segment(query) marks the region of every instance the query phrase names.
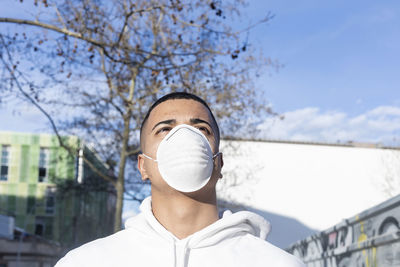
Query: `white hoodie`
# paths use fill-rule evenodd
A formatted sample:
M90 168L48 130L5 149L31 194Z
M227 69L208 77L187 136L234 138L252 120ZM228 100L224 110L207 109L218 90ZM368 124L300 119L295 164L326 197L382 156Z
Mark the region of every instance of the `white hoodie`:
M71 251L57 263L55 267L137 267L240 267L246 266L255 267L304 267L303 263L295 257L265 241L267 235L270 229L270 224L257 214L245 211L238 212L233 214L229 211L224 212L223 217L214 223L195 233L185 238L180 240L162 226L153 215L151 208L151 198L149 197L142 202L140 207L141 213L125 222L126 229L107 237L95 240Z

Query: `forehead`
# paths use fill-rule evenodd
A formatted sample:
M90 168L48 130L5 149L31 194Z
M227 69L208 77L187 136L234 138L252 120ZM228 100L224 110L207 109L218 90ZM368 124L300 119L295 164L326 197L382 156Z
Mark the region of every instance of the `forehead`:
M211 116L208 109L204 105L197 101L189 99L174 99L163 102L153 109L149 117L148 122L148 126L152 127L156 123L163 120L171 119L175 119L179 122L181 120L183 121L187 119L196 118L200 118L211 123Z

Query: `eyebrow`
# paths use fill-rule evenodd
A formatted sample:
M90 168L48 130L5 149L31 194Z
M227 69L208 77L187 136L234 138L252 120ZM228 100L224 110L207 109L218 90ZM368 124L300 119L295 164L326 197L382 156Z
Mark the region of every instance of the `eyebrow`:
M171 124L176 124L176 120L175 119L171 119L167 120L161 121L157 123L153 126L152 131L158 126L162 124L173 125ZM192 118L191 120L190 118L190 123L193 124L204 123L208 125L211 129L213 129L210 123L206 121L199 118Z
M151 131L152 131L158 126L161 124L167 124L169 125L176 124L176 120L174 119L171 119L167 120L161 121L154 125L154 126Z
M208 125L211 129L213 129L210 123L204 120L197 118L192 118L191 120L190 118L190 123L193 124L204 123Z

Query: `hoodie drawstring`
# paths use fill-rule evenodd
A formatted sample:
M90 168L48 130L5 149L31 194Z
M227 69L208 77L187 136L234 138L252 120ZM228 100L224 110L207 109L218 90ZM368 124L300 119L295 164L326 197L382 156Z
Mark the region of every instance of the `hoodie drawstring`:
M177 253L176 244L177 243L173 242L173 249L172 253L173 257L172 265L170 266L175 267L176 267L177 263Z
M182 241L178 241L174 242L174 249L175 256L174 258L175 260L174 265L175 263L174 267L187 267L188 263L189 253L189 245L188 247L189 240L186 240Z

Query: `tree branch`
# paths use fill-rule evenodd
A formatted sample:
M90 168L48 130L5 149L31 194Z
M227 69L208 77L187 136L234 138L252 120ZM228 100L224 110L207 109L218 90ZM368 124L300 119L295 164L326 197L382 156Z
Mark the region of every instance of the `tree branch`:
M114 177L106 175L99 170L96 166L85 157L83 157L84 162L99 176L105 180L109 182L114 186L116 185L116 179Z
M83 36L81 33L77 33L64 28L63 29L53 25L37 21L26 20L20 19L8 18L0 17L0 22L11 23L13 23L23 25L29 25L47 29L67 35L73 37L87 41L87 42L97 46L102 47L106 46L106 44L97 41L97 40Z
M59 142L60 146L67 150L70 155L74 155L74 154L70 147L65 144L56 126L54 121L48 112L40 105L27 93L23 89L18 79L15 75L15 71L10 67L2 56L0 56L2 62L10 74L12 79L16 84L19 91L37 108L42 112L49 121L54 132ZM84 156L83 159L94 172L101 177L115 185L115 180L112 178L104 174L86 158ZM0 39L7 53L8 59L13 65L12 58L8 48L2 35L0 35Z
M125 64L136 64L136 62L117 59L111 56L105 48L108 47L113 47L109 43L100 42L94 39L86 37L83 34L72 31L65 28L60 28L56 26L38 21L27 20L10 18L0 17L0 23L11 23L23 25L28 25L37 27L51 30L60 33L85 41L88 43L93 45L102 49L105 55L113 61Z
M140 148L138 146L137 148L126 152L126 154L128 157L138 153L140 152Z

